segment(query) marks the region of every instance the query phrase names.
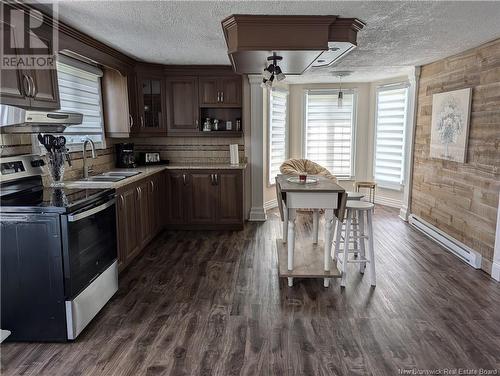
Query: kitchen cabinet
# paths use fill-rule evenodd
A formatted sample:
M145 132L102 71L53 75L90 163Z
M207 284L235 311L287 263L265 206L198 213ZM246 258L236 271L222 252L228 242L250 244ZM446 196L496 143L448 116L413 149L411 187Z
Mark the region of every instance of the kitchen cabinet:
M167 223L172 224L186 224L187 212L185 207L186 201L182 199L184 197L188 184L189 173L183 171L169 171L166 176L166 183Z
M171 77L167 79L167 90L168 134L178 133L183 134L195 134L200 132L199 125L198 87L198 77L185 76L187 77Z
M101 83L102 84L103 107L105 131L107 137L125 138L129 137L132 130L133 120L129 106L128 81L128 77L121 75L117 70L105 68Z
M118 265L120 270L124 268L139 252L141 248L140 247L139 238L137 230L138 221L137 214L137 205L138 193L135 184L131 184L117 191L117 222L118 244Z
M161 75L154 74L150 75L141 72L137 76L137 91L138 89L137 103L138 107L137 112L138 124L133 130L140 135L156 135L161 134L165 136L166 132L165 115L166 111L165 106L165 93L164 80Z
M194 172L189 175L189 206L188 219L190 224L210 224L215 222L216 216L217 191L215 188L215 175L207 172Z
M119 270L123 270L147 245L161 230L164 226L164 221L162 221L162 214L165 208L164 199L165 190L164 181L164 172L160 172L150 176L146 177L138 182L129 184L117 190L117 221L118 243L118 260Z
M242 85L240 76L232 75L227 76L211 77L201 77L199 85L199 98L201 107L241 107L242 99Z
M215 181L218 188L218 194L219 196L216 201L218 204L216 222L220 224L227 224L242 223L243 213L243 206L239 203L242 202L243 186L242 172L239 170L234 171L227 171L223 173L215 175Z
M152 202L151 198L150 185L151 179L144 179L138 183L136 188L138 193L137 205L138 207L137 212L139 221L138 225L139 243L141 248L145 247L153 237L152 216Z
M243 212L243 170L220 170L172 170L168 172L168 201L170 210L166 225L170 228L193 229L241 229L244 223Z
M39 109L57 109L60 107L58 86L57 81L57 71L55 66L51 69L2 69L0 83L0 103L24 108ZM12 25L2 22L3 34L12 36L13 45L11 51L4 51L7 53L11 53L17 56L32 54L28 47L20 48L15 38L16 35L23 35L23 32L19 33L14 29L21 26ZM44 38L42 33L36 37L45 45L39 53L49 55L53 54L52 44L48 38ZM36 36L30 34L30 43Z

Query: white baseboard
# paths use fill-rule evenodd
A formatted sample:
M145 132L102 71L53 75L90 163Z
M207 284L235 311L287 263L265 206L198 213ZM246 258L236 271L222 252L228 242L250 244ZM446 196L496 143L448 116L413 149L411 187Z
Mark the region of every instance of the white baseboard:
M273 199L273 200L268 201L264 203L264 209L266 210L270 210L277 207L278 206L277 199Z
M455 255L460 259L475 268L480 270L481 266L482 256L476 251L450 236L436 227L417 216L411 214L409 217L409 224L420 231L436 242Z
M250 211L249 218L248 220L251 221L258 221L262 222L267 220L267 216L264 207L252 207Z
M404 205L402 207L401 205L399 217L404 221L407 222L408 220L409 213L408 211L408 207Z
M497 281L500 282L500 263L496 262L493 262L492 267L491 277Z
M397 208L401 208L402 204L401 200L395 199L390 198L381 196L376 196L375 199L375 203L378 204L391 207Z

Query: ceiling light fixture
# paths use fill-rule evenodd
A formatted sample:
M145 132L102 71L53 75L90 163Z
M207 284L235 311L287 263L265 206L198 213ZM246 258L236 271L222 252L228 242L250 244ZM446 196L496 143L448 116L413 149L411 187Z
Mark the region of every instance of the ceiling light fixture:
M273 51L273 55L268 57L267 60L273 62L263 69L262 77L263 75L263 82L261 83L261 87L266 88L272 88L272 84L274 80L281 81L285 79L286 77L279 66L278 67L278 62L284 59L280 56L279 56Z
M347 76L351 74L351 72L347 71L343 72L334 72L334 74L338 77L339 77L340 82L339 86L339 90L338 94L337 103L338 108L342 108L343 106L344 92L343 94L342 87L342 78Z

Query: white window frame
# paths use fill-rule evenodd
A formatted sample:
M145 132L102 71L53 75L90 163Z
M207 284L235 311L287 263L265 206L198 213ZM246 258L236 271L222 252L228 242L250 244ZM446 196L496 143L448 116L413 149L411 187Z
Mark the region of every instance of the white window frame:
M271 139L272 107L272 101L271 96L273 91L278 92L285 94L286 100L286 108L285 131L285 158L289 158L289 92L288 90L273 88L268 94L268 101L267 142L267 187L271 187L275 186L275 176L271 176L271 165L272 161L271 156Z
M410 83L405 81L385 85L381 85L376 88L375 98L374 121L375 123L373 137L373 158L372 162L373 178L377 183L378 187L391 190L402 191L406 182L406 169L407 147L406 149L408 127L409 125L408 118L409 120L409 95ZM407 90L405 109L405 115L403 131L403 142L402 149L403 159L401 162L401 181L399 184L382 180L377 180L375 176L376 168L377 142L378 116L378 108L379 92L384 91L400 89L405 89Z
M353 180L356 175L356 143L357 125L358 103L358 88L342 89L343 94L353 94L353 108L351 130L351 170L349 176L340 175L336 175L334 171L329 171L340 181ZM321 93L338 95L340 89L334 88L336 89L305 89L303 93L303 115L302 138L302 157L307 158L306 154L307 146L307 94L310 93Z

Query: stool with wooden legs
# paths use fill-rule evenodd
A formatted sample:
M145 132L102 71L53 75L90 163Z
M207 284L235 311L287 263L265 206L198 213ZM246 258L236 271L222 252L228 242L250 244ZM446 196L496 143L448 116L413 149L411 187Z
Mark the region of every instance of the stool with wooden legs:
M360 272L363 274L367 263L369 264L370 276L372 286L376 286L375 263L373 241L372 213L374 205L371 202L348 200L346 207L345 229L342 231L344 227L341 223L338 223L335 236L334 256L334 260L340 264L342 272L341 286L345 288L347 277L348 263L358 263ZM349 244L359 244L359 257L356 259L349 259L349 253L357 253L356 248L350 249ZM357 227L356 231L353 230L353 218L357 216L357 225L355 222L354 227ZM368 254L367 258L365 241L367 241ZM366 231L365 230L365 213L366 215ZM340 248L342 243L343 249Z
M358 181L354 183L354 187L356 192L360 192L360 189L369 189L369 202L373 203L374 205L375 201L375 193L377 184L375 182L367 181Z

